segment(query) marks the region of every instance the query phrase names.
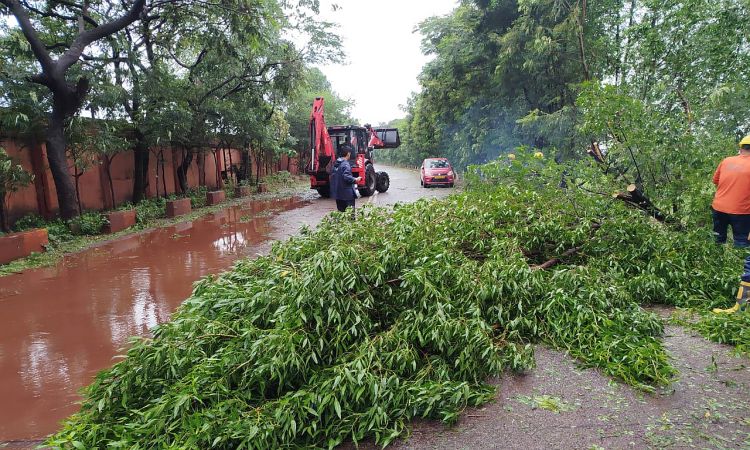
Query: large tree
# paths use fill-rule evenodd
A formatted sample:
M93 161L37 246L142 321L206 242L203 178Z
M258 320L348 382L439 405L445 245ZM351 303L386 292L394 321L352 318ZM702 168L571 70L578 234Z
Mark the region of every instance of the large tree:
M30 75L30 80L48 88L52 98L46 130L46 144L48 160L55 184L61 216L66 219L75 216L78 212L75 187L67 166L66 150L67 144L65 129L71 118L78 113L89 91L90 79L86 74L73 69L91 44L113 35L137 20L144 9L145 0L139 0L93 4L89 1L71 2L16 0L0 0L3 16L11 14L15 17L32 53L38 64L36 73Z
M420 77L421 91L409 102L407 131L403 149L415 159L426 156L449 156L460 166L492 159L520 145L553 146L563 155L569 155L580 143L575 133L577 114L575 103L580 84L589 79L605 75L608 60L606 56L612 37L609 33L612 15L620 10L621 2L614 0L600 2L543 0L524 1L506 0L465 0L449 16L430 18L419 26L423 39L423 51L435 58L424 67Z

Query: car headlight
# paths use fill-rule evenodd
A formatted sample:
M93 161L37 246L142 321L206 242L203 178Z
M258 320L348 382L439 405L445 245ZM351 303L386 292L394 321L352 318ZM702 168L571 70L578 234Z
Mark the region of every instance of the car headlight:
M453 171L452 170L447 173L448 176L453 177L454 175Z

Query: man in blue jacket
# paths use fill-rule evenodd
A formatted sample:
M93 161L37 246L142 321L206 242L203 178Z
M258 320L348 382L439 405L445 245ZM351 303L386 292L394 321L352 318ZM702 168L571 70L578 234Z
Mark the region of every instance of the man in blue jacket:
M352 151L351 145L345 144L339 148L339 156L334 164L330 179L331 189L331 195L336 201L338 211L345 212L348 207L351 207L353 216L354 216L355 199L355 184L359 181L359 177L353 177L349 161Z

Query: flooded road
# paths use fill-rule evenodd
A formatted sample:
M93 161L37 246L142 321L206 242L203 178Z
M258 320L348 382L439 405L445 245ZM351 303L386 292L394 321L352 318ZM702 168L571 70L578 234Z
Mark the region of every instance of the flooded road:
M170 315L191 292L193 282L205 275L224 271L239 258L267 252L272 241L296 234L303 225L313 226L336 207L333 200L316 198L316 194L302 198L248 202L189 222L124 237L66 257L53 268L36 269L0 278L0 447L4 441L14 447L23 446L56 431L61 420L78 410L79 389L91 382L96 372L113 364L113 359L134 335L148 336L150 328L169 319ZM416 171L379 166L377 170L387 170L391 178L391 186L388 192L357 200L358 207L364 204L388 205L400 202L411 202L423 197L441 197L452 193L454 189L422 189Z

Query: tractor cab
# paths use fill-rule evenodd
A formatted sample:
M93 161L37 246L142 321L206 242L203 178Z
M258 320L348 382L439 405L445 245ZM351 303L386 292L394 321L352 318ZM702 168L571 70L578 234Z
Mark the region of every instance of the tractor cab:
M352 126L333 126L328 128L328 132L332 142L335 155L338 156L340 147L346 144L351 145L354 151L351 157L352 164L358 160L358 155L362 154L366 160L371 159L371 149L367 148L368 140L368 135L367 131L364 127Z

